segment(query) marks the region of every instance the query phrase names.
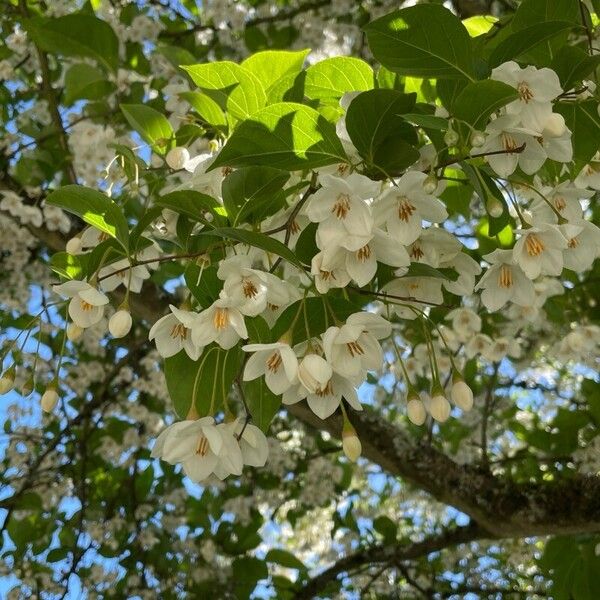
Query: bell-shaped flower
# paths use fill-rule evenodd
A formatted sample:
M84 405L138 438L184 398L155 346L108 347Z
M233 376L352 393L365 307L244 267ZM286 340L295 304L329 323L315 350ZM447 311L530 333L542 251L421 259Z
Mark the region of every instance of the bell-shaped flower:
M190 327L198 313L180 309L170 304L171 314L166 315L154 323L149 333L149 339L154 340L159 354L164 358L168 358L175 355L183 349L192 361L198 360L203 347L198 345L193 342Z
M75 324L82 328L87 328L99 322L102 318L104 313L105 307L109 302L108 297L96 288L87 282L78 280L72 280L62 284L53 286L53 290L62 296L71 298L68 308L68 313Z
M519 265L515 264L512 251L498 249L483 257L491 264L477 284L475 290L482 290L481 299L484 305L489 311L494 312L500 309L509 301L521 306L532 306L535 301L535 294L533 282L527 277Z
M585 165L574 180L575 185L581 188L590 188L594 190L600 190L600 153L596 153L592 161Z
M493 69L490 78L507 84L515 88L520 97L506 106L506 111L510 114L518 115L523 126L535 130L540 133L544 128L549 115L552 111L551 101L563 92L557 74L549 68L538 69L532 66L522 68L514 61L508 61Z
M591 190L585 189L576 186L570 181L564 181L553 187L540 185L538 192L533 198L530 209L538 222L551 223L557 223L558 219L555 210L567 221L580 221L583 217L583 211L581 203L581 199L590 198L595 193Z
M278 342L267 344L250 344L243 346L242 350L253 353L246 363L243 376L244 381L250 381L264 375L267 387L276 395L280 395L289 389L297 380L298 360L292 348L286 343Z
M421 262L436 268L443 266L450 266L452 262L462 250L462 246L455 236L441 228L437 227L432 227L423 230L419 238L407 248L410 259L414 262Z
M370 209L365 200L373 198L378 193L380 184L371 180L364 176L354 173L344 179L329 175L321 175L320 180L322 186L311 198L306 209L306 214L312 222L320 223L319 230L319 239L322 249L332 244L343 244L348 250L355 250L361 247L370 238L373 225L373 220Z
M561 228L567 240L567 247L563 252L564 266L578 273L585 271L591 268L596 258L600 257L600 229L594 224L588 221L582 220L563 225Z
M201 482L214 472L225 445L222 434L215 425L213 417L204 417L196 420L187 420L175 423L166 428L158 437L150 455L154 458L160 458L171 464L181 463L185 474L195 482Z
M450 263L441 264L440 266L444 268L453 267L458 274L458 278L454 281L448 280L444 280L443 285L446 290L451 293L460 296L467 296L472 294L474 290L476 276L480 274L482 270L480 264L464 252L459 252Z
M563 268L563 251L567 246L567 241L557 226L542 224L538 227L533 227L523 230L513 249L513 259L523 270L527 277L535 280L540 274L555 275L560 275Z
M243 315L250 316L257 316L265 310L267 303L267 288L263 272L250 268L251 258L246 255L236 255L223 260L219 266L217 276L224 281L223 292Z
M122 259L99 270L99 278L100 286L103 291L110 292L116 289L119 285L123 285L132 292L136 293L140 293L144 281L150 277L150 273L145 265L139 265L131 266L128 259Z
M199 313L197 317L190 324L193 342L198 346L205 346L215 341L222 349L231 349L240 339L246 339L248 335L244 318L233 299L223 296L218 299L208 308Z
M398 179L395 186L387 189L374 204L375 221L377 225L385 224L389 233L400 243L408 246L420 236L423 222L438 223L444 221L448 216L445 206L441 201L425 191L423 184L427 178L427 174L417 171L409 171Z
M344 250L340 247L323 250L314 256L311 262L311 273L314 277L315 285L317 289L320 293L326 293L332 288L342 288L348 285L351 279L346 267L346 259Z
M430 277L401 277L390 282L382 288L382 292L388 294L392 309L400 318L412 320L416 318L429 305L438 305L443 303L442 283L442 279Z
M263 432L257 427L249 422L245 424L243 419L236 420L236 436L239 437L239 444L244 464L254 467L261 467L265 465L269 454L269 447L267 439ZM241 431L241 438L239 436Z
M366 312L361 312L351 315L342 327L332 326L323 334L323 347L327 361L332 367L334 371L345 377L358 382L363 379L367 371L380 369L383 361L383 352L378 340L389 336L391 332L391 326L389 322L379 315Z

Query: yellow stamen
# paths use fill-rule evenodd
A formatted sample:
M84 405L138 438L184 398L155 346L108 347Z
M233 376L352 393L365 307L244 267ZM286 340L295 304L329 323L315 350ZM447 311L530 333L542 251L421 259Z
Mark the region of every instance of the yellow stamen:
M525 245L527 252L531 256L538 256L544 251L545 247L543 243L539 237L534 234L529 234L526 239Z
M525 103L529 103L534 97L533 93L526 82L520 82L517 87L518 92L520 97Z
M254 298L258 295L258 290L255 284L251 280L247 279L243 279L242 285L244 296L247 298Z
M371 250L370 246L368 244L358 250L356 254L358 262L365 262L370 258L372 253Z
M347 215L350 210L350 197L346 194L339 194L336 202L333 207L331 211L338 219L345 219Z
M216 308L215 313L213 319L213 327L219 331L226 328L229 322L229 317L227 308Z
M347 349L349 353L352 357L359 355L363 355L364 351L358 342L354 341L355 342L350 342L346 344Z
M203 457L208 453L209 448L209 444L208 439L204 436L203 435L199 437L196 453L197 454Z
M280 353L276 350L269 358L266 363L267 368L273 373L277 372L282 363L282 358Z
M171 330L170 335L173 339L180 338L184 340L188 338L187 337L188 330L183 324L179 323L174 325Z
M503 264L500 269L500 273L498 281L499 286L503 288L510 288L513 284L512 270L510 266Z
M398 207L398 219L404 222L408 222L409 218L412 216L416 209L416 207L412 205L406 197L404 197L399 200Z

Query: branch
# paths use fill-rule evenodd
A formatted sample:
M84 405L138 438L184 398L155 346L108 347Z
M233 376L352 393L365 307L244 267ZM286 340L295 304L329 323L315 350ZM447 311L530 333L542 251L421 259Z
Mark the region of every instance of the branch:
M398 563L402 561L420 558L449 547L479 539L494 537L474 523L467 526L448 530L440 534L432 536L420 542L392 546L382 544L362 549L341 559L320 574L313 578L299 591L294 595L294 600L309 600L316 596L341 573L348 573L365 564L371 565L381 563Z

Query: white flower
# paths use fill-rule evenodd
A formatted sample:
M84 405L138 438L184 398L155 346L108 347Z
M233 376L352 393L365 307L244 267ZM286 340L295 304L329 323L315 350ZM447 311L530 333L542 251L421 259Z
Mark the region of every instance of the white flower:
M151 452L152 458L160 458L171 464L181 463L185 474L194 481L200 482L207 478L214 470L225 445L222 434L215 425L213 417L206 417L196 420L186 420L172 424L159 435Z
M237 343L240 338L246 339L248 335L243 315L230 298L221 297L208 308L199 313L190 324L193 342L198 346L205 346L211 343L215 342L224 349L230 349Z
M263 312L267 305L267 296L266 273L250 268L251 258L246 255L236 255L222 261L217 272L217 276L224 281L223 292L243 315L250 316L256 316Z
M321 249L334 245L340 245L349 250L357 250L370 241L372 234L373 220L370 209L365 200L372 198L378 193L380 184L358 174L353 173L345 179L340 178L330 175L321 175L320 180L322 186L312 197L306 209L306 213L311 221L319 223L317 242Z
M425 173L414 171L409 171L396 181L396 185L386 190L374 205L376 224L380 225L385 223L388 231L399 243L406 245L413 243L421 234L422 222L438 223L443 221L449 216L442 201L425 192L423 184L427 177Z
M346 268L346 259L344 250L341 248L331 248L322 251L315 255L311 262L311 273L315 279L315 286L320 293L327 293L330 288L338 288L345 287L350 282L351 278Z
M138 265L131 267L128 259L123 259L102 268L99 272L100 286L103 291L110 292L114 290L121 284L126 287L132 292L136 293L140 293L144 281L151 276L145 265Z
M416 318L429 304L434 305L438 305L443 303L442 280L437 278L429 277L403 277L386 284L381 291L395 297L390 297L391 304L393 310L400 318L412 320ZM417 302L410 301L412 298Z
M198 314L193 312L179 309L172 305L170 305L171 314L164 316L155 323L150 330L149 335L149 339L155 341L158 352L164 359L173 356L183 349L191 360L197 361L203 348L195 344L192 340L190 325Z
M540 274L555 275L560 275L563 267L563 251L567 246L567 241L558 228L552 225L543 224L538 227L534 227L521 231L521 236L517 241L513 249L513 259L523 270L529 279L536 279Z
M265 465L269 454L269 447L267 439L263 432L257 427L248 422L244 428L244 419L237 419L236 426L237 435L243 430L239 443L240 448L242 455L244 464L255 467L261 467Z
M594 157L592 161L585 166L576 177L574 182L576 186L583 188L591 188L595 190L600 190L600 154L597 153Z
M350 316L342 327L331 326L323 335L323 347L327 361L337 373L357 383L364 378L366 371L380 369L383 361L383 351L377 340L390 336L391 330L391 324L381 316L361 311Z
M484 306L491 312L497 311L510 301L521 306L533 306L535 299L534 287L532 282L518 265L514 264L513 251L498 249L483 257L492 264L486 271L476 286L476 290L483 289L481 296Z
M243 458L239 443L235 434L236 426L236 422L218 424L216 427L221 434L223 441L223 445L218 457L218 461L214 469L214 473L219 479L224 480L229 474L237 475L241 475L243 468Z
M188 150L183 147L173 147L167 154L165 158L166 163L171 169L176 170L180 170L184 168L190 159L190 155Z
M466 307L462 307L450 311L446 317L452 321L452 326L454 330L462 339L466 339L475 333L480 332L482 323L481 318L472 310Z
M274 394L279 395L288 390L297 380L298 360L294 352L288 344L280 342L268 344L249 344L242 347L243 351L255 353L248 360L245 367L243 377L244 381L252 380L264 375L267 386Z
M465 353L468 358L473 358L479 354L486 354L493 345L492 339L486 334L478 333L469 340L465 346Z
M552 111L551 101L563 92L557 74L549 68L538 69L532 66L521 68L515 61L509 61L492 70L491 79L503 82L515 88L520 97L506 106L506 112L518 115L523 125L541 133L545 127Z
M473 393L471 389L462 379L454 381L451 388L451 398L454 404L466 412L471 410L473 406Z
M585 220L580 220L561 226L562 231L567 239L567 247L563 252L564 266L579 273L584 271L590 269L593 263L600 255L600 229L594 224Z
M109 331L114 338L121 338L127 335L131 329L132 323L132 318L130 312L125 309L121 309L112 315L108 325Z
M545 199L535 194L530 210L534 214L536 219L548 223L556 223L558 219L554 211L555 210L564 218L570 221L577 221L583 219L583 211L580 199L589 198L595 193L592 190L582 189L576 186L570 181L563 181L554 187L544 186L540 186L539 192L545 197Z
M90 284L84 281L72 280L59 285L52 286L54 291L63 296L71 298L68 309L69 314L74 323L83 328L89 327L97 323L101 320L104 313L105 306L109 303L108 297Z

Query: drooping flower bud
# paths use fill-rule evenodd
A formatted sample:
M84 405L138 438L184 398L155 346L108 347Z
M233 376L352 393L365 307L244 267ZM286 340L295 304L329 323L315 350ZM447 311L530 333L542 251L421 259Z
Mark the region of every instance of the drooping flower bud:
M83 333L84 329L75 323L71 322L67 327L66 334L68 339L73 342L79 339Z
M348 420L345 417L342 435L342 444L344 453L350 461L355 462L361 456L362 450L362 446L360 440L357 435L355 430Z
M450 394L454 404L466 412L472 409L473 405L473 393L471 389L464 381L458 372L453 373L453 382Z
M131 329L132 325L132 318L130 312L126 309L121 309L114 313L111 318L108 325L109 331L114 338L121 338L127 335Z
M429 174L423 181L422 186L425 193L429 194L433 194L436 190L438 186L438 180L434 174Z
M449 418L451 410L451 406L445 396L442 388L439 383L435 383L432 388L431 393L431 400L429 404L429 411L434 420L440 422L444 422Z
M563 116L557 113L552 113L545 122L543 132L544 136L549 137L559 137L565 132L566 128L566 124Z
M459 139L458 133L452 129L448 129L444 136L444 140L445 144L449 147L453 147L454 146L458 143Z
M504 211L504 207L501 201L497 197L491 196L487 199L486 206L486 210L491 217L498 218L502 215Z
M21 394L24 398L25 397L29 396L32 392L35 386L34 377L32 373L30 376L21 387Z
M417 392L414 390L409 390L407 406L407 416L412 423L419 426L424 424L427 414L425 407Z
M0 394L5 394L12 390L14 386L16 370L14 365L13 365L4 372L0 378Z
M474 147L482 147L485 142L485 136L482 132L478 131L473 131L470 138L471 144Z
M58 402L59 398L57 390L57 384L54 379L51 383L49 383L41 399L41 407L43 411L49 413L53 411L56 406Z
M189 161L190 157L189 151L185 148L181 147L175 147L168 152L165 159L169 167L174 170L180 170L184 168L186 163Z

